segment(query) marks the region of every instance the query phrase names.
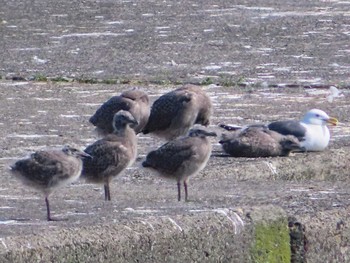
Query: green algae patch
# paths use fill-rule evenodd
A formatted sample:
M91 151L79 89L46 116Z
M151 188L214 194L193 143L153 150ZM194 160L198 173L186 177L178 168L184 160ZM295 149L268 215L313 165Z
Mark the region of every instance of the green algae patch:
M258 263L278 263L291 262L290 238L289 233L287 220L283 219L269 222L270 223L265 222L256 224L254 227L255 237L255 241L251 252L253 261L251 262Z

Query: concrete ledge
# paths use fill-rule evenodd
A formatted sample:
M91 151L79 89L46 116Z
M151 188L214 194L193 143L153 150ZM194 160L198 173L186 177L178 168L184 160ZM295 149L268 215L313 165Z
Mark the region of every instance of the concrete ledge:
M271 179L276 180L280 179L288 181L303 180L303 181L312 180L333 181L348 180L350 159L350 147L344 147L341 149L328 149L323 152L295 153L289 157L257 158L242 158L224 157L210 160L208 166L212 164L216 166L214 170L206 169L202 173L228 174L234 176L239 180L248 180Z
M7 262L280 262L290 262L289 236L287 224L287 216L281 208L272 206L258 207L244 211L244 213L226 209L217 209L212 211L194 212L181 216L148 217L143 219L95 226L47 231L33 235L9 237L2 239L0 243L0 262Z
M301 216L298 218L304 229L305 237L305 255L308 262L350 262L350 228L349 230L350 222L349 210L336 208L336 209L326 211L318 212L312 215ZM307 262L305 261L295 261L298 262Z

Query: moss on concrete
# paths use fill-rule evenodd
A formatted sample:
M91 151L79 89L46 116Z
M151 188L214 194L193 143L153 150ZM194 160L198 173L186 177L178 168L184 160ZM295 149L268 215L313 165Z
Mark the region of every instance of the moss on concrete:
M259 223L254 226L255 236L255 241L254 245L252 249L252 256L253 262L258 263L279 263L290 262L291 258L290 244L290 240L288 227L288 223L284 217L279 220Z

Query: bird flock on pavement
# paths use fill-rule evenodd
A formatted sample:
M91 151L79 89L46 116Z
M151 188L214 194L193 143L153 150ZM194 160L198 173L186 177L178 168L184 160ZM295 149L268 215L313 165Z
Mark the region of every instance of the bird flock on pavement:
M15 175L25 184L33 187L44 193L47 211L47 221L57 220L50 215L49 196L55 189L76 181L80 176L89 182L103 185L104 189L105 201L111 201L111 191L110 187L112 179L121 173L128 167L134 163L137 157L138 133L149 134L167 141L162 146L148 153L141 166L163 177L175 180L177 184L179 202L181 199L181 189L183 184L185 196L183 200L188 201L188 179L202 170L206 165L211 155L212 147L210 137L216 137L216 133L208 129L212 115L212 103L210 98L200 86L186 85L160 96L151 107L148 95L140 89L133 89L122 92L121 95L112 97L100 106L89 120L96 130L100 138L92 144L87 146L84 151L70 146L65 146L61 149L44 149L33 153L28 157L17 161L9 167L11 172ZM337 119L328 116L324 111L317 109L310 109L301 120L283 120L261 125L249 125L242 127L219 124L224 131L219 140L223 150L228 156L237 157L264 157L287 156L292 152L322 151L327 148L330 138L330 134L327 124L337 125Z

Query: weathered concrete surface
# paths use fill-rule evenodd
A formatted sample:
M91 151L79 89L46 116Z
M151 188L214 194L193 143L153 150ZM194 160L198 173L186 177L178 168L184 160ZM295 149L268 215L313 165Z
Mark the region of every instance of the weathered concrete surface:
M320 211L313 215L304 215L302 218L302 222L305 227L305 234L307 238L308 250L306 254L308 262L318 262L322 259L322 262L350 262L349 243L350 232L349 225L349 208L337 208L339 209Z
M288 231L288 217L293 215L304 228L308 243L306 255L308 262L317 262L321 259L342 261L349 257L347 238L349 234L348 226L350 222L347 213L350 200L349 185L350 141L348 112L349 90L342 90L343 94L331 103L327 101L328 89L304 89L252 87L248 88L209 86L204 88L214 101L214 114L210 128L220 132L216 125L223 123L245 124L266 122L281 118L298 118L309 108L318 107L339 118L342 125L331 127L332 139L329 149L321 153L295 154L289 157L252 159L224 157L217 138L213 140L214 150L207 167L197 176L191 179L189 191L191 203L176 202L176 182L161 180L140 167L146 153L155 148L163 142L147 136L139 135L139 158L134 166L112 182L112 202L103 202L102 186L87 184L82 180L53 194L51 200L54 216L69 219L59 222L46 222L43 196L22 185L10 175L7 169L8 164L29 152L48 146L59 146L73 142L82 148L97 139L87 119L106 98L131 87L126 85L83 85L75 83L43 83L2 81L0 85L3 114L1 118L0 187L1 205L0 209L1 257L8 260L24 261L37 257L39 262L48 258L84 261L90 260L112 261L116 258L135 261L141 255L151 261L159 258L174 262L185 260L210 262L221 253L222 262L283 262L277 255L288 255L267 249L290 241L281 228L274 228L276 214ZM174 86L141 86L149 93L152 101ZM152 240L160 246L154 251L146 249L146 240ZM190 244L180 249L188 252L177 254L172 250L176 244ZM200 244L211 247L207 259ZM121 224L131 228L129 236L125 234L127 227L119 228ZM185 234L178 230L176 224L186 229ZM153 232L147 222L157 226ZM261 254L260 249L270 252ZM227 210L231 216L223 215ZM270 244L262 248L261 244ZM242 221L245 227L240 227ZM260 222L266 222L266 227Z
M288 225L294 239L292 262L349 262L349 154L350 148L349 89L340 89L344 93L329 103L329 89L311 87L326 87L331 84L341 88L349 87L349 26L350 4L346 1L292 1L284 2L272 0L236 1L109 1L18 1L10 0L0 4L0 106L1 147L0 152L0 261L88 261L115 262L116 258L127 261L162 261L282 262L288 255L273 247L285 248L286 234L277 222ZM218 83L228 87L205 86L214 102L213 130L220 123L246 124L299 117L310 108L320 108L341 120L341 125L332 129L332 139L329 149L322 153L297 154L287 158L243 159L223 158L221 150L215 139L213 155L204 171L191 180L189 203L176 202L176 183L160 180L139 167L146 153L162 143L147 136L140 136L139 159L133 167L113 182L111 204L103 202L102 188L80 181L51 195L53 215L69 219L62 222L46 223L43 198L11 177L7 169L8 163L29 152L47 146L59 146L73 142L83 147L97 139L87 119L104 100L130 87L126 85L82 85L77 83L27 82L13 82L5 80L15 78L43 80L47 77L65 77L79 79L139 83L154 99L174 86L153 86L146 83L175 83L179 82ZM245 225L239 233L234 234L232 219L240 217ZM248 84L244 88L234 84ZM296 88L270 88L292 86ZM186 231L180 232L178 226Z
M290 255L288 231L285 212L279 208L268 206L249 211L250 217L242 222L239 213L225 209L219 209L211 211L194 211L186 215L144 217L137 220L125 220L114 223L46 231L25 238L21 237L10 237L2 240L6 247L0 250L0 262L181 262L287 262ZM258 243L252 246L252 240L258 239Z
M25 77L47 76L52 77L63 76L81 78L114 78L123 80L132 79L151 80L161 82L169 80L173 82L204 81L208 76L214 79L218 77L223 83L250 82L266 82L272 84L288 83L349 85L349 26L350 5L348 1L327 0L311 1L292 0L287 3L275 0L231 1L192 0L172 1L158 1L90 0L81 2L71 1L20 1L10 0L3 3L0 8L0 54L1 60L0 75L5 76L19 75Z

